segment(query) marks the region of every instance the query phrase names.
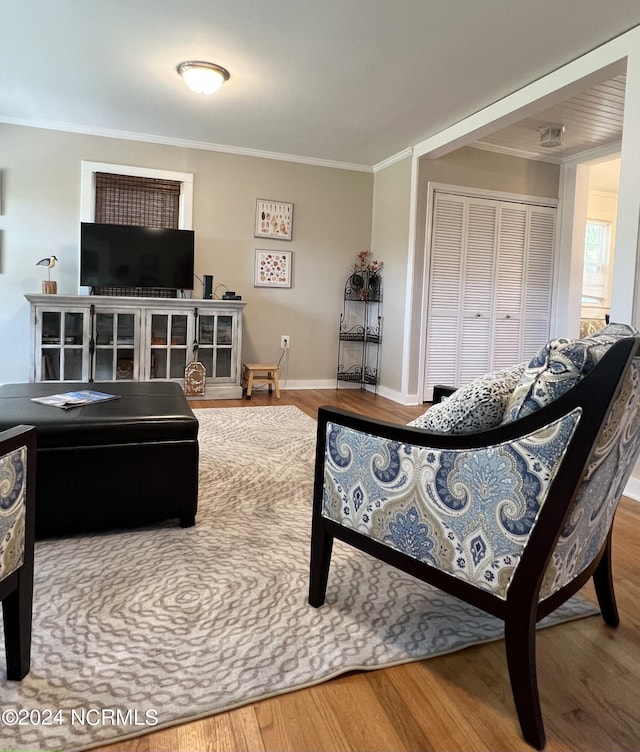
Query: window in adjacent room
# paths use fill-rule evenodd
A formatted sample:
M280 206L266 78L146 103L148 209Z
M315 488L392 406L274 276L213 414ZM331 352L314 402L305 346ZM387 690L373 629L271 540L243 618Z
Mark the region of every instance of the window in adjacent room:
M586 225L582 293L582 307L610 308L610 248L611 226L609 222L592 220L588 220Z

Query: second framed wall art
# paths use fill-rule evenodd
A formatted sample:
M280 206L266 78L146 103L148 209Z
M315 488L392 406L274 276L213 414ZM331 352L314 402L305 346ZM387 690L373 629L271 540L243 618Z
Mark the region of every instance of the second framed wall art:
M283 287L288 288L291 286L292 252L286 251L261 250L257 249L255 253L255 266L254 287Z

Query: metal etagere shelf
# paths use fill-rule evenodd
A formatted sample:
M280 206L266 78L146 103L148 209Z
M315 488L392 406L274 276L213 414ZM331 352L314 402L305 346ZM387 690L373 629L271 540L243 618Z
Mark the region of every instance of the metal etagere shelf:
M338 347L337 388L343 381L358 384L362 390L367 386L377 387L379 372L379 349L382 339L382 280L380 274L364 271L352 273L345 283L343 309L340 315Z

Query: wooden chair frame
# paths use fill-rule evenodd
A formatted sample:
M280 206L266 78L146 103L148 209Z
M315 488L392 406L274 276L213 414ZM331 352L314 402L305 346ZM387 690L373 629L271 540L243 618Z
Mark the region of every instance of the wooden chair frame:
M542 749L546 743L538 690L536 666L536 624L577 592L592 576L603 618L608 625L617 626L619 620L614 591L611 564L611 527L603 545L589 566L570 582L544 600L539 600L539 593L547 567L583 479L595 444L620 390L625 372L640 349L640 338L630 337L616 343L586 377L553 403L515 422L481 433L454 436L428 433L421 429L375 420L329 407L319 408L318 423L310 569L309 603L316 608L325 602L333 540L338 539L463 600L503 620L507 663L514 700L524 739L535 748ZM523 552L521 560L504 599L476 586L328 518L322 514L327 430L328 423L413 446L447 449L472 449L512 441L531 434L577 409L581 409L581 416Z
M2 603L6 658L7 678L11 680L21 680L29 673L31 653L35 523L36 429L31 426L19 426L0 433L0 455L4 455L23 447L27 448L24 559L23 564L0 581L0 599Z

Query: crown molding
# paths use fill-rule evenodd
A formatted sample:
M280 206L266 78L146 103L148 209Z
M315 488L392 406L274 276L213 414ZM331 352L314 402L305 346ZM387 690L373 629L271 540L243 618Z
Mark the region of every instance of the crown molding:
M620 152L621 146L621 141L616 141L611 143L591 148L565 156L542 156L538 154L515 148L477 142L469 144L467 148L473 148L533 160L562 165L563 164L580 163L587 161L604 160L609 159L613 155Z
M35 121L4 117L0 117L0 123L12 125L58 131L109 138L127 140L200 150L217 152L264 159L290 162L334 169L372 173L374 168L369 165L343 162L283 153L271 152L248 148L231 146L169 137L164 137L148 134L86 126L62 122Z
M409 147L399 152L376 164L372 168L374 173L386 168L409 157L413 155L413 147Z
M566 164L577 164L587 161L592 162L601 161L605 161L620 155L622 145L622 141L616 141L611 143L588 149L576 154L566 157L562 162Z
M510 156L556 164L561 164L564 160L558 156L543 156L537 153L515 148L479 142L475 142L467 145L468 147L502 154Z

